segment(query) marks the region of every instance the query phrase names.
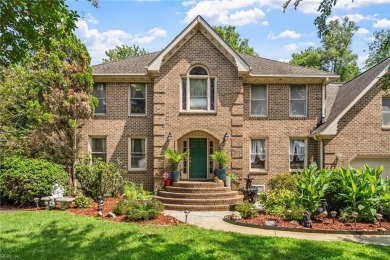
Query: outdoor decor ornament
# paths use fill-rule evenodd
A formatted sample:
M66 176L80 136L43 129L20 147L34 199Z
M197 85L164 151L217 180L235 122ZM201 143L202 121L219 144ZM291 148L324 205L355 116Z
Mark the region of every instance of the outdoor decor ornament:
M55 199L63 197L64 191L64 190L63 186L59 184L54 184L56 185L53 185L51 190L52 196L48 197L51 199L48 202L49 209L51 209L55 207Z
M305 210L304 215L301 221L301 225L303 225L303 226L308 228L312 228L312 222L310 216L310 214L307 210L306 212Z

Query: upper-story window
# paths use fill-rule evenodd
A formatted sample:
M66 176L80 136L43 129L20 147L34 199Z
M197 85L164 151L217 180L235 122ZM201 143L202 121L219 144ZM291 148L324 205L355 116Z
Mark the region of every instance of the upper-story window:
M211 112L216 110L215 99L216 101L216 82L215 78L209 76L208 71L202 67L199 66L191 68L186 78L182 78L181 101L181 111L209 111Z
M146 115L146 98L147 100L146 84L130 84L130 89L129 114L132 115Z
M106 85L103 83L95 83L94 88L92 94L92 96L96 97L99 100L98 105L95 109L95 114L106 114Z
M267 87L264 85L253 85L251 86L250 99L250 112L251 116L267 116Z
M390 127L390 97L382 97L382 126Z
M305 117L307 114L307 90L305 85L291 85L290 88L290 111L289 113L291 117Z

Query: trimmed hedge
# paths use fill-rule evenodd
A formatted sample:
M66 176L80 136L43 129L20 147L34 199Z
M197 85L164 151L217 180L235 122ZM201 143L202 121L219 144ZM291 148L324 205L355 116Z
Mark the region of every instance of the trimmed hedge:
M10 203L10 204L26 206L34 203L33 199L36 197L42 197L50 195L52 186L57 183L63 185L65 189L67 186L68 175L63 166L58 164L55 164L45 160L31 159L23 157L14 156L10 157L7 157L0 161L0 203Z

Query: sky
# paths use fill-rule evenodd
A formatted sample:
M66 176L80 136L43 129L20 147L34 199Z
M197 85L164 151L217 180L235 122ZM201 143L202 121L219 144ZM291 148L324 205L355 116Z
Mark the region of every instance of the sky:
M99 0L99 8L92 7L91 3L85 0L67 0L66 2L70 9L77 11L81 17L77 24L76 34L86 46L91 56L91 65L100 64L106 56L104 52L118 45L138 45L149 52L160 51L168 45L197 15L201 15L210 25L234 25L242 38L249 38L249 45L262 57L287 62L291 59L291 53L297 53L311 46L316 47L321 47L320 39L317 38L317 29L313 23L318 14L316 10L320 0L303 0L296 10L291 7L284 12L282 6L285 0L189 0L185 1L141 0ZM390 29L390 0L339 0L329 19L343 19L346 15L360 27L353 37L352 49L359 57L358 64L362 69L368 54L368 43L373 42L373 32Z

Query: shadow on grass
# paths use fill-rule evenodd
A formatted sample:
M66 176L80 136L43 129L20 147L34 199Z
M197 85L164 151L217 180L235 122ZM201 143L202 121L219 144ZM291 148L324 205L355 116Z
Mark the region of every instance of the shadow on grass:
M24 259L162 259L319 259L338 258L353 259L384 259L390 255L390 248L376 245L363 245L354 243L308 241L285 238L253 236L206 230L190 226L181 225L170 227L144 227L128 223L115 223L92 218L75 216L64 212L36 212L38 213L20 214L16 213L12 215L8 214L6 219L0 213L0 222L10 224L6 226L0 225L0 253L6 255L10 255Z

